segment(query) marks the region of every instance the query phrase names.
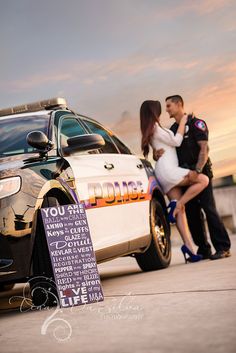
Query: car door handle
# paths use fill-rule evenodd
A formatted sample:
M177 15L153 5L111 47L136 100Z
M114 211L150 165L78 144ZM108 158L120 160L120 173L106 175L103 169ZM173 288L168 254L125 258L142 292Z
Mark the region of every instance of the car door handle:
M104 169L105 168L109 170L113 169L114 167L115 166L111 163L107 163L104 165Z
M137 164L137 168L139 169L143 169L143 164Z

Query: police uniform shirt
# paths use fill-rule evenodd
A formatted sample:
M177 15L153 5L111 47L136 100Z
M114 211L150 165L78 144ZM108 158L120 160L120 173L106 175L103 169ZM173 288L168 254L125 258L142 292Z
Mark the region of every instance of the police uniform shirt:
M191 115L189 115L186 123L184 137L181 146L176 148L179 162L179 166L187 168L194 169L198 160L200 149L200 145L199 147L198 141L208 141L208 136L209 132L206 123L202 120L197 118ZM179 125L175 122L170 128L175 134L178 129Z

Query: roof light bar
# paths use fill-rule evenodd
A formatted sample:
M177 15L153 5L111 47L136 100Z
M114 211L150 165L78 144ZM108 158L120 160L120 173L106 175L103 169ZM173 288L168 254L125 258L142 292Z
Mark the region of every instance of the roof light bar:
M49 99L36 102L17 106L4 109L0 110L0 116L2 116L16 114L28 112L32 112L39 111L45 109L63 108L67 108L67 103L65 99L63 98L51 98L53 99Z

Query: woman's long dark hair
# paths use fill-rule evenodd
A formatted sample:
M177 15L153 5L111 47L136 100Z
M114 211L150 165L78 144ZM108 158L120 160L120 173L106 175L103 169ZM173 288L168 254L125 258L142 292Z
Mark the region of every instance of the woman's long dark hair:
M142 103L140 110L140 125L142 136L141 144L141 148L143 152L144 157L147 157L149 153L149 146L151 138L153 134L154 128L154 126L156 122L160 125L159 120L159 118L161 114L161 105L159 101L147 100Z

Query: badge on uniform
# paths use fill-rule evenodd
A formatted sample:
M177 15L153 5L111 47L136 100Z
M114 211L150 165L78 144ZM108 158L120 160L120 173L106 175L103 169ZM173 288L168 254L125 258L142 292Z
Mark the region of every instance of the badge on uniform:
M187 124L185 127L184 138L188 138L189 137L188 134L189 130L189 126Z
M205 122L201 120L197 120L195 123L195 126L202 131L206 131L207 128Z

